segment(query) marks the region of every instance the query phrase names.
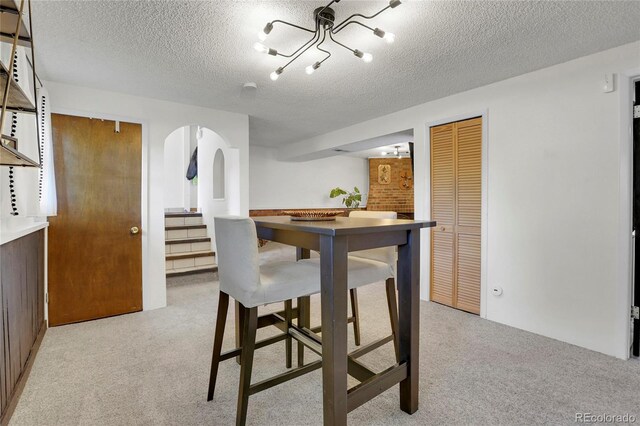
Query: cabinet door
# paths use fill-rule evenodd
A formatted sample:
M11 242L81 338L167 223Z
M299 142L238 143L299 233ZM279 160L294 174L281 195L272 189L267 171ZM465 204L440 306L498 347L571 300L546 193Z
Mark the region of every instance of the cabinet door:
M24 286L24 274L25 264L21 249L24 238L20 238L2 246L2 273L3 299L5 342L5 349L4 353L6 366L5 375L7 395L10 396L20 374L21 369L20 360L20 312L22 308L21 303L20 289Z

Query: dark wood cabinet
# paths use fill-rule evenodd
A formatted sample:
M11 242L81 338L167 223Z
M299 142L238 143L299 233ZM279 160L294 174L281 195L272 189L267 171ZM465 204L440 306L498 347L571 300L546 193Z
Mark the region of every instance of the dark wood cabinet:
M0 317L0 417L2 424L6 423L22 387L41 338L46 328L44 318L44 230L40 230L0 246L0 301L2 309Z

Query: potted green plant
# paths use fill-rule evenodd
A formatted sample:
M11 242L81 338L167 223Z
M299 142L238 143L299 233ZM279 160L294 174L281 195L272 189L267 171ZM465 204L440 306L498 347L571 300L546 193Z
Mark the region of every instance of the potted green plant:
M362 195L357 187L354 187L354 190L352 192L348 192L339 187L336 187L331 190L329 195L331 199L344 195L342 202L347 208L352 209L357 209L362 201Z

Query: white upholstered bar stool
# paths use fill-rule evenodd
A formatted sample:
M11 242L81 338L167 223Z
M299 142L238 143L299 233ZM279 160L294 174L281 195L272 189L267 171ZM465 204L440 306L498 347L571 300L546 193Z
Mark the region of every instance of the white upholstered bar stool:
M353 252L349 254L349 266L354 263L354 260L367 261L377 266L381 273L374 282L385 281L386 289L387 302L396 355L398 355L398 341L397 337L398 317L398 312L395 281L395 273L397 261L397 254L396 247L384 247L373 249ZM392 211L372 211L359 210L350 212L349 218L397 219L397 213ZM350 286L350 295L352 310L354 317L354 339L357 346L360 342L360 330L359 311L357 297L357 288ZM382 265L386 266L384 269Z
M251 389L251 375L254 351L256 347L256 333L258 326L258 306L285 301L318 293L320 289L320 273L318 264L306 261L279 261L260 266L255 223L250 218L230 217L215 217L214 222L217 245L218 269L220 292L214 340L208 398L208 402L213 399L218 369L220 361L235 357L239 351L241 365L236 424L243 425L246 421L248 402L248 397L256 389ZM241 347L221 358L221 350L230 296L242 305L242 340ZM291 322L291 314L290 309L286 320L287 332L277 337L283 337L278 340L270 339L274 342L284 340ZM259 342L258 347L266 346Z
M394 347L397 358L398 354L398 311L395 284L395 272L397 260L396 247L384 247L380 248L358 251L349 253L348 262L348 280L354 331L354 341L356 345L360 346L360 329L359 310L357 296L357 288L362 286L385 281L387 301ZM355 218L396 219L398 213L387 211L352 211L349 216ZM300 355L300 351L305 351L302 346L298 344L299 356L299 365L303 359ZM318 264L320 259L316 257L308 261Z

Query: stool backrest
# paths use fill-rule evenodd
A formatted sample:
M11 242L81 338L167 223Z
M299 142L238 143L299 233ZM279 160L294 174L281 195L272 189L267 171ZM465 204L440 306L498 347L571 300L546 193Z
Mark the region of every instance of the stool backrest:
M396 254L396 247L384 247L380 248L359 251L348 253L352 256L379 261L389 264L393 269L395 271L397 259ZM370 211L358 210L350 212L349 217L352 218L364 218L387 219L397 219L397 213L390 211Z
M254 221L249 218L232 216L214 217L214 223L217 251L218 271L220 286L220 290L230 295L235 299L241 302L250 299L260 285L260 275L258 245L257 233Z

